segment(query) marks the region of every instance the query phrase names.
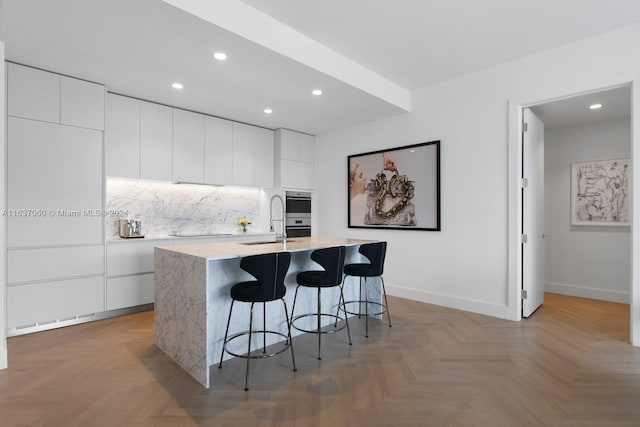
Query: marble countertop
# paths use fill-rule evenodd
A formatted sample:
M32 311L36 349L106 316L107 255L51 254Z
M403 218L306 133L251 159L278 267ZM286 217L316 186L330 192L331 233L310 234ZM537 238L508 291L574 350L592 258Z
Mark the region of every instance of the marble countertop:
M189 241L200 240L238 241L242 241L246 240L250 241L257 240L267 240L265 239L275 240L277 234L273 232L269 232L265 233L230 233L208 234L202 234L198 233L193 235L185 236L180 236L165 234L148 234L141 238L124 238L117 236L106 237L106 243L120 243L125 242L130 243L156 241L169 241L189 244L188 243Z
M265 253L282 252L286 251L293 252L306 251L325 247L338 246L354 246L373 241L367 240L340 238L296 237L287 239L287 242L269 240L245 242L204 243L188 244L182 244L178 246L157 246L157 248L178 253L208 260L214 260L235 258L250 255Z

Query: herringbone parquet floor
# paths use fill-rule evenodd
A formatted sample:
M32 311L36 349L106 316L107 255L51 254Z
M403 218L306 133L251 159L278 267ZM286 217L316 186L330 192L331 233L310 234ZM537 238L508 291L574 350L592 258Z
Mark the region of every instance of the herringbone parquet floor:
M398 298L390 298L394 326L390 329L384 321L370 321L370 338L363 338L363 321L352 320L353 347L348 346L344 331L328 336L323 343L323 361L315 359L315 336L304 336L294 341L299 372L291 372L289 354L253 363L250 392L243 392L244 362L239 360L228 361L221 370L213 367L213 388L207 391L153 345L153 311L9 339L9 369L0 372L0 425L9 426L320 426L640 426L640 350L629 345L629 305L625 305L547 294L545 304L529 320L511 322Z

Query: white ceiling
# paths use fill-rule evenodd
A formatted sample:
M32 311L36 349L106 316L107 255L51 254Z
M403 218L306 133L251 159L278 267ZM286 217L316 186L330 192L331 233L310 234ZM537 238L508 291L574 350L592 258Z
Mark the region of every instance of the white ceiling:
M635 23L640 21L640 2L633 0L538 0L534 3L522 0L324 0L318 3L295 0L62 0L2 0L0 39L5 41L7 60L106 84L110 91L270 128L281 127L318 134L401 113L407 109L402 97L414 89ZM222 63L210 58L215 50L224 50L230 58ZM177 80L186 86L178 93L169 86ZM319 98L309 92L317 86L325 91ZM262 112L267 106L275 111L269 117ZM201 17L195 16L167 3L173 3Z

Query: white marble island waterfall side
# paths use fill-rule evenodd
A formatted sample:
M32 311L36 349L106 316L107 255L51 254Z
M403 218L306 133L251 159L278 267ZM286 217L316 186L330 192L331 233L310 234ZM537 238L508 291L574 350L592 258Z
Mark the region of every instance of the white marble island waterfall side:
M210 366L219 361L231 299L229 295L230 289L235 283L245 280L253 280L252 276L240 269L240 261L242 257L255 254L287 251L292 253L291 264L286 278L287 292L285 299L290 313L292 307L297 273L304 270L320 268L309 257L311 251L318 248L343 245L347 248L345 262L361 262L361 256L357 250L360 244L370 242L363 240L328 238L295 238L285 244L281 242L255 245L248 245L240 243L216 243L185 245L170 247L156 247L154 256L155 272L155 344L205 387L210 387ZM267 303L267 329L274 329L286 332L286 322L282 306L279 302ZM250 304L237 303L234 308L230 334L248 329L248 312ZM301 288L296 307L296 314L316 311L315 300ZM335 311L339 293L337 287L322 291L322 306ZM345 300L357 299L357 283L348 283L345 287ZM262 322L262 304L256 304L254 311L254 321ZM277 337L268 337L267 345L274 343ZM381 299L379 293L370 296L374 301ZM302 333L292 328L293 336ZM327 325L332 319L323 319ZM256 338L256 347L262 344ZM225 353L225 359L232 357Z

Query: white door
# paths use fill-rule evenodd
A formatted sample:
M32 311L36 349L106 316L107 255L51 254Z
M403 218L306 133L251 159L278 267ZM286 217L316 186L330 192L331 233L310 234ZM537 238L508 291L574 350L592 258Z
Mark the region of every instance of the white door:
M523 110L523 119L526 124L526 130L523 134L523 177L526 183L523 187L523 204L522 208L523 216L522 220L523 228L522 232L526 237L526 242L522 243L523 260L522 265L522 285L523 293L522 316L528 317L543 303L544 293L544 247L543 243L544 231L544 124L528 109Z

